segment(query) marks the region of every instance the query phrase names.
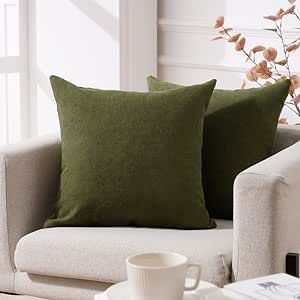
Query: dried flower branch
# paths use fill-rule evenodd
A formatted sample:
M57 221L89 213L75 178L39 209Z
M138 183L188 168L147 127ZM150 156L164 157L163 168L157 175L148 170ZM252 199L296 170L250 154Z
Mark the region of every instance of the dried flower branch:
M273 23L274 27L265 29L275 33L280 40L282 48L283 57L279 57L279 51L272 47L266 47L263 45L256 45L248 50L246 49L247 41L240 32L234 32L234 28L225 26L225 18L222 16L218 17L214 26L218 31L218 36L212 40L224 40L235 45L235 51L242 53L246 56L246 61L252 63L252 66L246 74L246 81L245 79L242 85L242 89L246 87L247 81L255 82L260 86L268 85L287 78L291 79L290 98L285 102L286 107L294 113L300 118L300 93L296 93L300 86L300 76L292 73L290 65L290 56L300 48L300 37L290 43L286 43L283 27L283 20L288 16L294 16L300 23L300 17L296 12L296 0L288 0L291 6L285 10L281 8L273 15L264 16L264 18ZM287 124L287 119L281 118L278 123ZM262 56L261 60L257 63L257 55Z

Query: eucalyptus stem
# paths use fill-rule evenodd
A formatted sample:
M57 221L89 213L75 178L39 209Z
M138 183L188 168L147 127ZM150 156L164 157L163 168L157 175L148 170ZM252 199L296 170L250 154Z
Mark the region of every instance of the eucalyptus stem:
M253 69L258 66L261 69L256 68L254 72L259 72L258 76L257 75L249 77L249 80L255 82L261 87L264 85L257 80L259 76L264 77L263 79L271 79L275 82L279 81L283 76L281 75L287 73L288 78L293 81L293 86L289 93L292 99L285 102L285 106L295 114L300 117L300 108L297 102L298 97L294 89L296 86L296 81L300 79L295 75L292 76L289 59L291 52L299 47L300 42L300 38L299 38L292 42L286 44L283 27L283 17L288 14L293 14L300 23L300 16L294 11L294 6L285 12L281 9L276 15L265 17L267 19L274 21L276 28L270 30L275 31L281 42L285 59L276 63L275 60L278 52L271 47L266 49L265 47L258 45L248 52L245 48L246 39L244 37L240 39L241 34L232 34L229 32L233 29L226 28L224 24L224 17L218 18L215 25L215 28L222 28L219 32L224 40L236 43L236 50L243 53L247 57L247 61L249 61L254 65ZM255 53L266 50L263 54L265 58L261 63L257 63ZM286 69L286 73L282 71L279 65Z
M280 25L280 27L276 21L275 22L276 26L278 31L276 31L277 34L280 39L282 44L285 57L286 61L286 62L285 66L288 72L289 79L291 77L291 73L289 63L289 56L287 50L287 46L284 39L282 29L282 21L281 19Z
M248 60L250 60L256 67L257 65L257 64L251 57L244 48L243 50L242 48L242 52L247 56ZM222 26L222 28L226 35L230 38L232 37L232 36L224 26Z
M291 107L289 106L287 102L286 101L284 105L292 111L297 115L299 115L298 112ZM292 105L297 106L295 104Z
M293 12L293 13L300 22L300 18L299 15L295 12Z
M249 61L251 61L255 66L259 66L258 65L256 62L244 48L243 47L242 51ZM222 28L224 32L227 36L229 38L233 37L232 36L224 26L222 26ZM277 79L270 75L270 78L274 80L276 83L277 81ZM256 83L260 86L262 87L263 85L256 80Z
M289 64L289 55L287 49L288 46L287 45L283 36L282 25L282 20L281 18L280 25L275 21L276 27L277 27L277 31L276 32L281 41L285 57L286 62L285 66L287 70L288 74L288 77L291 78L291 72ZM291 106L285 105L288 107L295 113L299 116L300 116L300 109L297 104L298 103L293 103L295 110L290 107ZM294 92L290 92L290 96L293 98L295 97L295 93ZM299 20L300 21L299 15L295 14Z
M275 61L272 65L271 61L270 63L272 67L275 71L277 76L281 77L282 76L277 67Z
M254 81L261 87L263 87L263 85L257 80Z

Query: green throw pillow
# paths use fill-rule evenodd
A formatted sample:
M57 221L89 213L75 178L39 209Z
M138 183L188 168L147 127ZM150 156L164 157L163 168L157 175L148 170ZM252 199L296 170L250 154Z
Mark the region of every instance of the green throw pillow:
M203 136L202 167L203 186L206 206L211 216L215 218L233 219L233 185L235 177L243 170L271 155L275 135L279 116L288 93L290 85L290 81L286 80L276 84L260 88L256 88L243 90L215 90L209 103L205 116ZM148 79L148 86L150 91L162 91L181 87L178 85L162 81L150 76Z
M62 136L62 168L59 197L55 212L45 224L46 227L59 226L139 226L190 229L210 228L216 225L210 219L204 203L201 175L201 159L202 137L204 114L217 80L212 80L204 84L161 92L142 93L134 92L112 91L78 87L56 76L51 76L51 82L57 104Z

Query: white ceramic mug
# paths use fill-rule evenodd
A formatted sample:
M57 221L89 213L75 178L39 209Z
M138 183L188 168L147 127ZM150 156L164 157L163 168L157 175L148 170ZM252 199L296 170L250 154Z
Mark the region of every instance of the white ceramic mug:
M149 253L141 254L129 257L126 261L127 267L127 272L131 296L130 300L183 300L183 295L185 290L195 290L198 286L200 279L200 266L195 264L188 264L188 260L185 256L178 254L165 252L167 253ZM189 287L185 286L185 282L187 269L192 267L197 269L197 273L194 285Z

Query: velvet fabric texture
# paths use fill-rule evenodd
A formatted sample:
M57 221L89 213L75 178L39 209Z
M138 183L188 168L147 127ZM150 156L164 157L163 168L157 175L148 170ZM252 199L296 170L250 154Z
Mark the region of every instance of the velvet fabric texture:
M138 226L189 229L211 228L216 224L210 219L204 203L201 175L201 155L204 114L217 80L212 80L204 84L180 88L162 92L141 93L135 92L109 91L79 87L56 76L51 76L51 82L57 105L61 129L62 145L62 168L59 197L55 212L45 223L45 227L62 226Z
M290 83L289 79L276 84L260 88L256 88L241 90L220 90L216 89L213 93L212 98L208 106L205 116L203 136L202 169L203 186L206 206L211 216L217 218L232 219L233 215L233 186L235 178L241 171L272 155L272 149L279 116L289 91ZM151 76L148 79L148 86L150 91L161 91L179 88L181 86L174 84L159 80Z

